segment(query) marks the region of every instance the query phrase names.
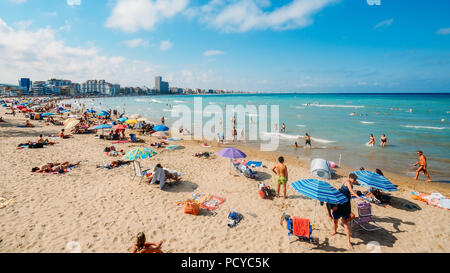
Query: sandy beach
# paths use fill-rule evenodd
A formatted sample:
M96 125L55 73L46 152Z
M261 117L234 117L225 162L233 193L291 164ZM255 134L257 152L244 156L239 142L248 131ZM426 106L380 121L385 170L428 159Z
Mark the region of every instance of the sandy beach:
M158 155L140 162L145 169L160 163L165 167L182 172L182 182L164 191L138 178L133 179L134 173L133 164L106 171L95 167L113 161L103 151L111 142L97 139L91 134L75 136L69 139L51 139L58 144L40 149L16 149L18 144L31 140L36 141L39 135L57 134L62 127L51 125L45 127L44 122L31 120L35 128L20 128L15 126L25 124L26 119L21 113L14 117L5 114L7 108L1 108L0 115L6 122L0 123L0 147L2 162L0 166L0 196L11 201L4 208L0 208L0 252L71 252L68 242L78 242L82 253L103 252L129 252L135 241L136 234L143 231L150 242L163 241L162 251L171 253L190 252L201 253L246 252L250 253L345 252L450 252L450 222L449 211L431 206L411 198L411 190L429 193L438 192L448 197L450 193L450 184L440 183L426 183L423 176L417 182L406 176L389 173L384 175L398 187L400 191L391 193L391 204L386 207L372 205L375 219L383 229L374 232L360 231L358 225L352 224L352 241L354 250L348 251L343 227L339 224L338 234L331 237L332 223L328 217L326 207L318 205L313 234L313 250L306 249L310 244L305 241L288 242L287 228L280 226L280 218L283 212L303 218L312 218L315 201L299 194L289 185L294 181L310 177L309 163L293 156L285 155L290 178L287 188L288 199L278 198L271 200L261 199L258 194L258 182L239 175L234 171L230 174L230 161L215 155L208 159L192 157L194 153L208 151L217 153L222 147L203 148L198 141L180 141L175 144L184 145L184 149L171 151L156 149ZM197 216L184 214L182 206L177 206L174 202L186 200L193 193L213 194L227 199L213 214L203 213ZM262 181L275 189L276 183L271 169L280 154L261 152L256 148L240 144L236 146L247 154L249 160L261 160L267 168L258 168ZM81 162L80 166L66 174L58 175L32 174L31 168L55 161ZM339 188L351 170L345 166L336 169L337 179L326 180L335 187ZM147 144L131 143L115 144L116 148L128 151L136 147L148 146L156 138L139 135ZM234 228L227 227L227 217L230 210L240 212L245 218ZM403 204L416 204L420 210L407 209ZM352 201L352 210L357 216L356 201ZM371 247L379 243L379 249Z

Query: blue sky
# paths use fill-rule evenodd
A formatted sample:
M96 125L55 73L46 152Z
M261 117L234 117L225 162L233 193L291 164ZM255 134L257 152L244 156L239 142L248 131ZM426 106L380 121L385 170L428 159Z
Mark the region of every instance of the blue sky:
M154 87L154 76L160 75L169 80L171 86L256 91L291 92L450 92L450 1L381 0L381 5L369 5L366 0L300 0L280 1L258 0L163 0L0 0L0 82L17 83L18 77L29 77L33 80L44 80L54 77L83 82L89 79L102 79L124 85Z

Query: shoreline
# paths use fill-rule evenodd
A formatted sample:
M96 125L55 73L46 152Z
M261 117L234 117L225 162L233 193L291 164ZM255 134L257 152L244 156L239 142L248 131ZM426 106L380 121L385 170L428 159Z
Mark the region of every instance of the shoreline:
M448 211L429 206L410 198L410 190L429 192L438 191L447 196L450 192L447 184L418 182L415 188L407 177L384 173L395 185L399 185L399 192L392 192L392 204L387 207L372 206L375 217L384 230L376 233L359 232L355 224L352 230L353 251L348 251L342 227L338 227L338 236L329 237L331 226L324 207L317 205L313 250L302 249L307 243L299 241L288 245L286 228L280 226L280 217L283 212L312 219L315 202L293 190L290 184L296 180L310 177L308 163L294 156L284 155L291 176L287 187L288 199L276 198L272 201L261 199L257 194L257 182L230 172L229 160L214 155L209 159L200 159L192 156L195 152L211 151L215 153L222 148L211 142L211 149L199 146L202 141L188 140L173 143L186 147L180 150L170 151L157 150L157 156L140 161L143 167L150 167L158 163L183 173L181 184L163 192L158 187L133 178L133 166L127 166L112 170L101 170L95 167L117 159L105 155L103 149L111 142L97 139L92 135L76 135L71 139L56 140L58 144L41 149L30 149L16 150L17 144L30 140L35 140L41 132L45 136L56 133L63 127L44 126L42 122L31 120L35 128L17 128L16 124L24 124L25 120L19 113L15 118L0 111L7 123L0 123L0 146L4 161L0 168L0 196L15 201L0 210L0 217L4 220L0 224L0 252L70 252L67 248L68 242L80 242L82 252L126 253L133 244L137 233L144 232L150 241L164 240L163 252L232 253L363 252L372 252L366 245L372 241L378 241L382 252L450 252L449 238L450 230ZM175 205L176 201L186 200L193 193L207 193L226 198L225 202L216 210L216 216L206 214L197 216L183 214L183 208ZM268 168L259 168L264 183L272 188L276 187L274 176L270 171L280 153L274 152L263 152L253 146L237 144L232 146L243 149L250 160L261 160ZM55 161L82 162L81 166L63 175L30 174L31 167ZM244 216L243 221L234 229L227 228L227 215L230 210L240 211ZM132 143L114 145L126 152L136 147L146 146L157 138L138 135L148 144ZM337 179L325 180L335 187L339 187L350 171L344 166L336 170ZM416 211L405 209L402 204L415 204L421 208ZM352 201L352 211L357 215L356 202ZM430 239L429 233L436 234Z

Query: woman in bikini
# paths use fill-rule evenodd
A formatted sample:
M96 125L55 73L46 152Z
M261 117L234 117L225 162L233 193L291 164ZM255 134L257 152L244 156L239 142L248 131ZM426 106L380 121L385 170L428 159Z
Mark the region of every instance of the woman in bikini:
M370 134L370 139L368 143L366 143L370 146L374 146L376 143L376 138L372 135L374 134Z

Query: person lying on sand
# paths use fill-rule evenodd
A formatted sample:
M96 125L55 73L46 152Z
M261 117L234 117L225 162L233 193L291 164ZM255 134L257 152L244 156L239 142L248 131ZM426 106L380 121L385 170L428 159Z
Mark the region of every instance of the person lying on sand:
M78 166L81 162L80 160L78 163L72 164L68 162L60 163L49 163L45 165L44 164L41 168L37 167L32 168L32 170L31 171L35 173L51 173L55 172L62 173L67 172L67 169L72 168Z
M5 122L1 116L0 118L0 122Z
M168 145L168 143L164 141L160 141L160 142L151 143L150 145L157 148L162 148L166 145Z
M208 158L210 157L212 153L208 152L204 152L200 153L197 153L192 156L199 157L203 157Z
M133 161L126 161L118 160L110 163L108 163L103 166L97 166L97 168L112 169L116 168L121 166L130 164Z
M163 242L161 241L157 243L146 243L146 238L144 233L140 232L137 236L137 240L135 245L132 248L130 252L133 253L164 253L161 249L162 244Z

